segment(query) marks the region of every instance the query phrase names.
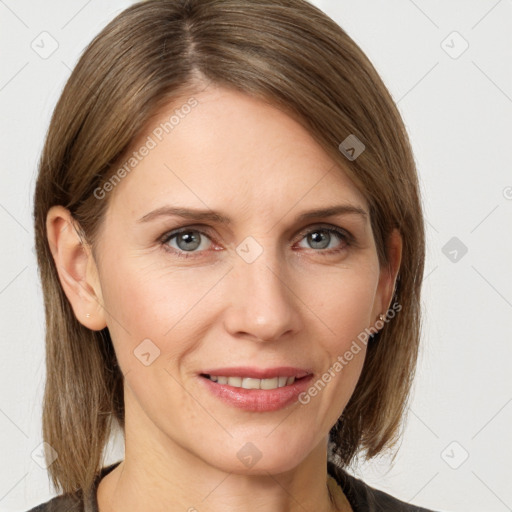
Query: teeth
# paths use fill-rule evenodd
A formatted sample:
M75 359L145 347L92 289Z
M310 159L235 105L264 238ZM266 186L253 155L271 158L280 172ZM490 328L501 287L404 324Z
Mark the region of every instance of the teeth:
M295 377L288 377L284 376L267 379L258 379L246 377L247 378L237 377L215 376L208 376L211 380L220 384L226 384L230 386L248 389L259 389L268 390L277 389L278 387L282 387L293 384L295 380Z
M261 381L260 379L248 378L243 378L243 380L241 380L241 385L237 387L242 387L246 389L261 389ZM230 377L229 379L228 377L228 385L235 385L236 387L236 383L241 379L239 378L234 378Z

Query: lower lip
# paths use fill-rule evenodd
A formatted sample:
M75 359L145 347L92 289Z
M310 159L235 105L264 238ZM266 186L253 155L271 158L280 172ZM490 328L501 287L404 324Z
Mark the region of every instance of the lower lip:
M294 382L293 384L271 390L245 389L217 383L212 381L208 377L199 376L200 379L211 393L219 398L226 403L243 410L254 412L266 412L279 410L297 401L299 395L307 389L314 375L310 374Z

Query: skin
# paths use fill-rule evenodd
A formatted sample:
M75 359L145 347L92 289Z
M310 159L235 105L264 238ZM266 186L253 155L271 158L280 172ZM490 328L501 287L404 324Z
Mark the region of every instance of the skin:
M206 391L198 375L202 369L226 366L276 367L282 365L313 369L317 380L348 348L360 332L372 325L389 308L402 250L399 232L394 232L389 245L391 268L380 269L369 217L350 214L296 221L300 213L332 205L349 204L369 211L363 195L299 123L274 107L238 92L212 86L194 96L199 103L108 195L109 205L98 245L96 262L87 244L82 248L67 209L55 205L47 215L48 237L62 285L79 321L93 331L108 327L125 380L125 460L98 485L99 511L273 511L334 510L326 487L327 434L341 414L356 386L364 361L365 347L306 405L295 403L274 412L247 412L226 404ZM163 216L148 222L137 222L142 216L163 205L216 210L232 219L230 225ZM194 232L202 244L187 253L187 244L175 238L166 244L158 240L166 233L188 225L206 234ZM327 250L306 235L317 232L329 240L328 226L343 228L355 238L351 245L332 233ZM148 367L132 353L148 337L161 353ZM264 251L250 264L235 250L250 235ZM243 465L236 454L248 441L257 447L262 457L252 468ZM160 112L151 127L133 147L137 150L154 128L188 100L189 95Z

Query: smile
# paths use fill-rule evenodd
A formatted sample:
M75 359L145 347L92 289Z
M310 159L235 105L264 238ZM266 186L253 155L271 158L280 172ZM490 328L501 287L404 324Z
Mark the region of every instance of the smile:
M291 385L295 382L295 377L280 376L272 378L262 379L247 377L230 377L224 376L204 375L212 381L217 383L227 385L238 388L251 389L271 390Z
M258 370L245 368L229 369L229 373L238 373L238 375L222 375L220 371L198 374L199 380L206 391L229 406L251 412L267 412L276 411L296 403L299 395L307 389L313 377L313 373L301 370L280 367L280 369ZM248 373L253 373L252 377L244 376ZM260 379L255 375L259 373ZM292 375L281 375L287 373Z

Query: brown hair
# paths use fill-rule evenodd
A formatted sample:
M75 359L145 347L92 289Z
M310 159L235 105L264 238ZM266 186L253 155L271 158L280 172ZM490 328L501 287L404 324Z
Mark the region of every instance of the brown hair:
M186 91L195 91L207 81L263 99L297 118L333 159L343 167L369 203L372 228L382 269L389 265L387 243L392 228L398 228L403 240L402 262L394 298L403 308L369 343L362 373L351 399L329 436L339 465L348 465L361 449L368 460L396 443L413 379L420 336L420 294L424 265L424 227L418 180L413 156L402 119L389 93L370 61L343 29L321 11L304 0L150 0L132 5L109 23L87 47L71 75L56 106L40 161L34 201L35 240L45 305L47 377L43 405L43 439L57 451L59 457L48 467L54 487L64 492L89 491L103 462L103 451L116 421L124 428L123 376L117 363L108 328L94 332L78 322L62 288L46 236L46 215L52 205L64 205L71 213L84 239L94 249L109 201L95 198L94 190L106 183L116 170L116 163L129 149L155 112ZM347 159L338 149L339 143L352 133L367 146L356 160Z

